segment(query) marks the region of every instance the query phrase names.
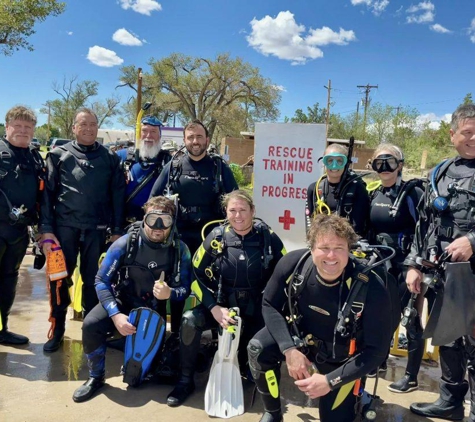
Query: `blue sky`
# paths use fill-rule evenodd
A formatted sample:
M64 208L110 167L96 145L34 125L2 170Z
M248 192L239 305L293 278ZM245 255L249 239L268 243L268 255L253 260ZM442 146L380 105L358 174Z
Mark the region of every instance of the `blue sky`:
M412 106L435 122L451 113L469 91L475 95L474 59L475 55L475 0L435 0L416 2L398 0L140 0L66 1L66 13L37 25L36 34L28 40L36 47L34 52L20 51L9 57L0 56L0 90L2 97L0 104L0 121L4 120L5 112L14 104L25 104L37 110L48 100L56 98L51 84L76 75L82 80L95 80L100 82L98 99L118 94L125 102L133 93L127 88L117 89L121 65L135 65L147 71L149 58L159 59L175 52L210 58L223 51L240 57L260 69L261 73L282 89L280 122L299 108L305 109L316 102L326 106L328 79L332 81L332 111L344 115L355 111L357 102L364 97L357 85L379 85L371 91L372 101L395 106ZM48 116L39 114L39 124L45 123Z

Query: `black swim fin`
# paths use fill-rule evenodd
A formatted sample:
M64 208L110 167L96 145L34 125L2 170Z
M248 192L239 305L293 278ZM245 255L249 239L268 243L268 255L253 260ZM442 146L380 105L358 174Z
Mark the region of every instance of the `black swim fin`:
M124 369L123 381L130 386L135 387L141 383L147 374L154 358L161 347L165 337L166 327L166 323L162 317L156 312L148 308L138 308L132 310L129 315L129 322L138 328L135 334L127 336L124 353L124 362L123 371Z

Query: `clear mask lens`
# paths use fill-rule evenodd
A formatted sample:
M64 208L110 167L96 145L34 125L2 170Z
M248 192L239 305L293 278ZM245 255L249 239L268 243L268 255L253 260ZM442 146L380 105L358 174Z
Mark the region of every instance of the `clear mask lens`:
M157 211L151 211L145 215L144 220L145 224L152 229L157 230L163 230L167 229L173 225L174 220L172 215L164 213Z

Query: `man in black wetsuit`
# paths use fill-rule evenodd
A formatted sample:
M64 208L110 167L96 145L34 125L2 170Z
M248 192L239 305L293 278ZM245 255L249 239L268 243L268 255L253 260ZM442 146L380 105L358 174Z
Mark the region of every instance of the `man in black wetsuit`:
M125 181L118 156L97 142L98 122L97 117L91 109L81 109L76 114L73 129L76 136L76 140L54 149L48 155L46 160L48 172L46 187L42 203L39 231L42 235L43 248L46 254L51 248L52 242L60 246L64 254L69 278L59 286L57 298L56 284L52 282L50 290L52 297L52 317L55 321L53 337L43 346L44 352L54 352L60 347L64 334L67 308L70 302L68 290L77 261L78 254L80 251L80 271L83 282L82 301L85 316L98 302L94 282L98 267L98 260L105 248L107 228L111 228L111 243L119 238L123 230Z
M266 326L248 344L249 365L266 410L260 422L279 422L283 420L279 394L280 364L285 360L290 375L299 389L311 398L320 397L319 408L321 422L352 422L356 414L357 395L353 393L354 388L344 389L339 387L359 380L380 364L385 357L391 338L391 322L389 294L374 271L364 272L365 267L349 256L349 248L356 240L357 236L347 220L338 216L319 214L313 221L307 238L312 251L298 250L289 253L280 260L264 292L263 305L263 315ZM342 319L338 315L347 300L353 311ZM290 332L287 318L292 314L295 325ZM353 296L357 285L363 296ZM292 292L290 300L287 295L290 281ZM342 320L346 333L339 329ZM305 339L305 348L299 339ZM358 395L362 391L357 385ZM357 306L363 302L363 308Z
M239 188L229 167L218 155L211 156L206 152L210 142L207 129L199 120L194 120L185 126L184 131L185 154L175 157L166 165L153 186L150 197L161 195L177 194L179 201L179 210L177 222L177 227L182 239L189 248L192 257L202 243L201 232L202 228L207 222L224 219L224 215L220 202L222 195ZM178 332L184 303L180 302L171 302L171 332Z
M3 326L0 332L0 344L9 344L16 345L28 343L29 339L25 336L14 333L8 330L8 319L15 297L20 265L24 257L29 243L28 226L37 223L37 211L36 207L40 188L40 178L44 178L44 164L37 150L29 146L35 132L36 118L34 111L23 106L16 106L8 111L5 118L6 128L6 136L0 140L0 309L1 321Z
M439 164L429 175L429 181L420 210L420 218L416 228L415 241L408 257L405 262L409 266L406 282L410 291L420 294L423 275L416 261L416 257L433 260L445 252L451 254L451 262L471 262L473 271L475 263L475 222L474 218L475 198L469 192L474 192L475 164L475 104L467 104L461 106L453 113L450 132L451 140L459 156ZM415 403L410 406L411 411L419 415L450 420L462 420L464 416L464 399L470 384L471 396L471 407L469 422L475 422L475 337L465 336L447 345L441 346L439 350L442 375L440 382L440 397L433 403ZM468 383L464 378L468 368Z

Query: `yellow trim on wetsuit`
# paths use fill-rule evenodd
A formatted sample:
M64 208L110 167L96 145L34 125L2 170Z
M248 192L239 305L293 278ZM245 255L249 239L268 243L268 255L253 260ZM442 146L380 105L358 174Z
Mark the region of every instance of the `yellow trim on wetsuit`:
M331 410L333 411L334 410L344 402L344 401L352 391L354 387L356 381L352 381L352 382L346 384L339 388L339 390L334 402Z

